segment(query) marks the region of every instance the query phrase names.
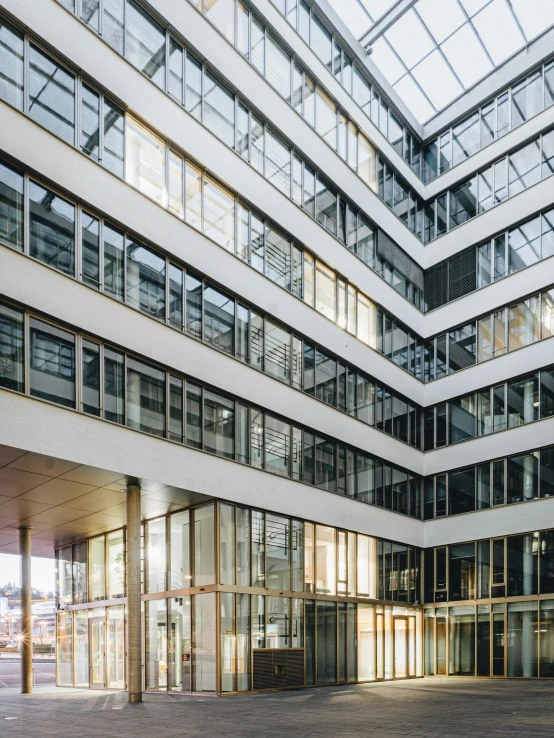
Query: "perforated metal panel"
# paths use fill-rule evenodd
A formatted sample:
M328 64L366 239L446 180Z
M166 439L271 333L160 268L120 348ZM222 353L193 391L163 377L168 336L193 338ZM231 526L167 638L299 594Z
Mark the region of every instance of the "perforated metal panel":
M423 274L423 270L393 241L379 228L377 242L377 251L380 256L386 260L420 289L423 290L424 285Z
M425 271L425 288L424 292L425 302L425 307L426 311L432 310L444 304L448 301L448 262L444 261Z
M304 686L304 649L254 649L253 654L253 690L274 689L300 686Z
M476 263L475 248L471 247L453 256L448 260L449 264L449 277L448 282L449 286L448 297L448 302L476 290Z

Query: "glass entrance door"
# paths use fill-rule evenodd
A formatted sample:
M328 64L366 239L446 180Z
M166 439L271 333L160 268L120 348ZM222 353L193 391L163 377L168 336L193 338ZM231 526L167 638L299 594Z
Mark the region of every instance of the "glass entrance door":
M106 630L104 618L89 619L90 668L90 688L103 689L106 687Z
M405 617L394 617L394 679L405 678L408 676L408 619Z

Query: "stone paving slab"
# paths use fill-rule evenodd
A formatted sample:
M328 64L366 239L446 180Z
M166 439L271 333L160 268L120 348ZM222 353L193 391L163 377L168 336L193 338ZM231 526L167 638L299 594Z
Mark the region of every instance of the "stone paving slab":
M381 738L498 738L554 736L554 681L451 679L423 679L403 682L345 686L221 698L204 695L145 694L143 704L129 706L125 692L58 689L51 687L37 688L33 695L19 695L16 689L6 688L0 691L0 738L127 738L158 737L291 738L295 736L355 738L374 736Z

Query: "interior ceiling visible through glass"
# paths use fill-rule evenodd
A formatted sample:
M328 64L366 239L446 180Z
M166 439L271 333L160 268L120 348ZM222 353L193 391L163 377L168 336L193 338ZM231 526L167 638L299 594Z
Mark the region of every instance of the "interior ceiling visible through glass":
M329 0L330 4L360 42L364 45L372 39L372 60L418 120L423 124L465 91L554 24L554 0L417 0L403 12L404 0ZM388 13L394 14L398 8L398 16L385 32L373 39L372 28Z

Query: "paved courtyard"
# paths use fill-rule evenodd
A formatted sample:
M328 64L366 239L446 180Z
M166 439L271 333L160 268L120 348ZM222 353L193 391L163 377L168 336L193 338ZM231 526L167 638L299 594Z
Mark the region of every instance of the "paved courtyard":
M392 737L467 736L471 738L554 735L554 681L433 680L427 679L407 682L336 687L238 697L147 695L143 704L130 706L126 701L127 693L65 690L39 686L33 696L21 696L12 688L0 689L0 737L5 738L43 738L47 736L85 738L139 738L143 736L170 738L194 736L235 738L313 736L337 737L366 736Z

